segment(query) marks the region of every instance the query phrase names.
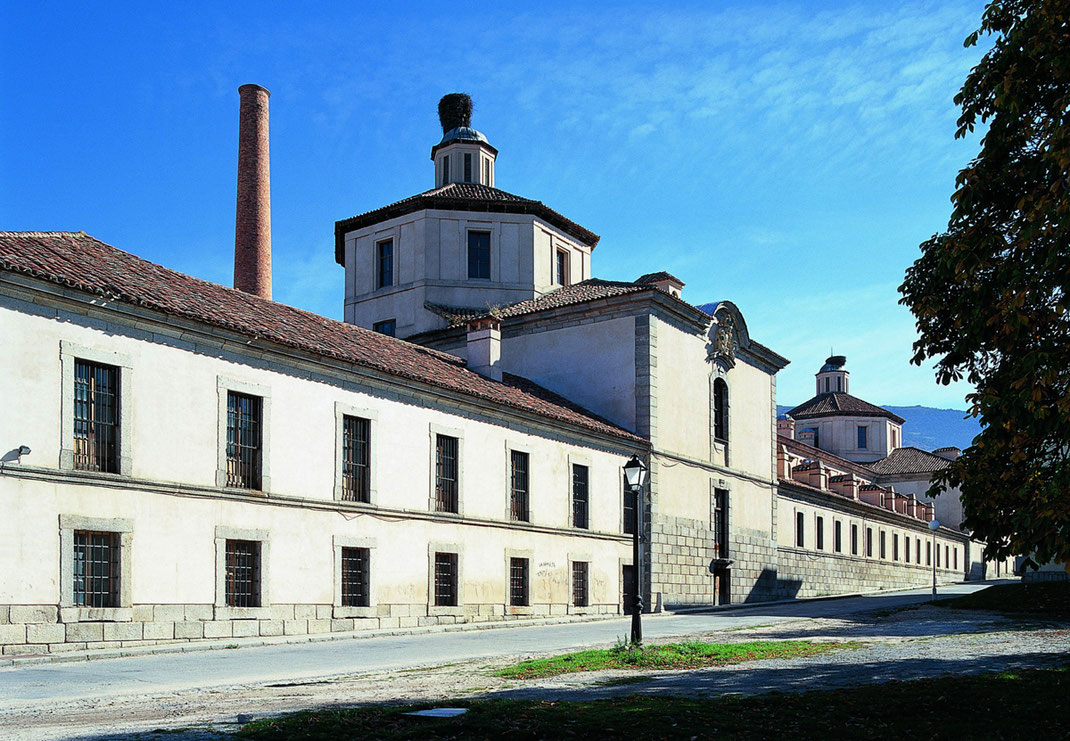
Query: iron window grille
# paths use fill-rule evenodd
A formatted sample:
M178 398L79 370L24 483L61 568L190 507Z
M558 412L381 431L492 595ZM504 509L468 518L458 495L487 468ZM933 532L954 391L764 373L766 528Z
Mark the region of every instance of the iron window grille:
M262 400L258 397L228 390L227 437L227 470L226 485L232 488L261 489L262 447Z
M458 513L458 438L442 435L436 435L436 482L435 491L436 511Z
M435 553L435 570L434 597L436 606L456 606L458 601L458 557L456 553Z
M343 419L343 461L342 500L366 503L370 502L370 420L346 415Z
M573 463L572 472L572 501L573 527L587 529L589 525L589 470L587 466Z
M470 231L468 235L468 279L491 279L491 265L490 232Z
M510 606L529 606L529 558L510 558Z
M119 473L118 446L120 429L119 420L119 371L116 367L76 359L74 385L74 465L75 469L113 473Z
M260 545L259 541L235 540L227 539L226 545L225 595L227 607L260 607L261 581Z
M572 569L572 593L573 605L577 607L586 607L589 603L588 572L588 562L573 562Z
M627 534L635 534L637 527L637 506L638 492L630 490L626 483L624 484L622 511L623 517L623 532Z
M714 558L728 558L728 491L721 489L714 489L714 511L713 524Z
M518 451L511 451L510 515L513 521L529 521L529 454Z
M368 607L369 603L370 548L342 547L341 552L341 601L343 606L360 607Z
M119 603L120 565L120 534L111 532L81 531L73 532L73 604L77 606L92 607L117 607Z
M377 268L377 287L380 288L393 285L393 247L392 240L387 240L377 244L377 257L378 261Z

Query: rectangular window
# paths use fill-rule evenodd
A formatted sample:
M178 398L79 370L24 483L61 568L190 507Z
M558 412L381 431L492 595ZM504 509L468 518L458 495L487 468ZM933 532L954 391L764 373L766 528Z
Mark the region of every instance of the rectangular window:
M436 606L456 606L458 601L458 557L456 553L435 553L435 592L434 597Z
M490 158L484 158L483 161L484 169L483 184L487 185L491 185L490 180Z
M472 157L471 153L464 153L464 182L468 183L472 182Z
M865 426L857 426L857 447L860 449L867 449L867 436L868 428Z
M589 470L587 466L573 463L572 470L572 501L573 527L587 529L589 525L589 514L588 510L589 500Z
M926 544L926 566L931 566L932 564L931 557L932 559L931 548L932 543L928 542Z
M819 516L816 519L816 548L819 550L824 550L823 517Z
M114 473L119 473L119 371L118 367L76 360L74 382L74 465L76 469Z
M634 534L637 529L637 508L636 506L638 494L630 489L625 485L624 487L622 504L623 524L623 532L629 534Z
M491 279L490 264L490 232L468 231L468 279Z
M557 250L555 260L555 280L556 284L563 286L569 285L569 253L565 250Z
M443 157L442 180L441 186L444 186L448 184L450 180L450 155L446 155Z
M389 319L373 323L373 331L392 337L396 336L396 319Z
M226 605L234 607L260 607L260 566L260 543L256 541L238 540L227 539L225 546L226 557L225 588Z
M226 447L227 467L226 486L257 490L261 488L262 452L262 402L261 398L228 390L227 431L227 443Z
M858 526L852 523L851 528L851 555L857 556L859 551L858 550Z
M342 500L370 503L370 421L362 418L343 415L343 461Z
M921 564L921 539L916 537L915 542L915 552L916 556L915 561L916 563Z
M950 563L949 546L945 545L944 554L944 568L950 568Z
M880 541L880 559L886 559L886 532L882 530L879 535Z
M834 521L834 550L837 554L842 552L842 523L839 521Z
M952 552L954 561L953 564L953 568L957 569L958 567L957 549L953 549Z
M529 521L529 457L527 453L516 451L511 451L510 502L510 515L512 520L519 521Z
M866 557L873 558L873 535L872 528L866 528Z
M796 547L804 547L805 542L804 535L804 516L802 512L798 512L796 515Z
M941 552L938 544L935 549L936 553L936 564L937 568L941 568Z
M341 602L343 606L358 607L369 607L369 590L370 548L341 547Z
M904 560L906 563L910 563L911 557L911 547L910 538L908 535L904 535Z
M378 243L377 248L377 288L387 287L393 285L393 247L392 240L386 240Z
M577 607L586 607L589 603L588 572L589 566L588 562L573 562L572 567L572 595L573 605Z
M510 558L510 606L529 606L529 560L525 558Z
M73 534L73 604L82 607L119 607L120 563L120 534L111 532L87 531L75 530Z
M898 562L899 558L899 534L893 534L893 560Z
M436 511L458 513L458 503L458 438L437 434L436 439Z
M728 558L728 491L723 489L714 489L713 531L714 545L714 558Z

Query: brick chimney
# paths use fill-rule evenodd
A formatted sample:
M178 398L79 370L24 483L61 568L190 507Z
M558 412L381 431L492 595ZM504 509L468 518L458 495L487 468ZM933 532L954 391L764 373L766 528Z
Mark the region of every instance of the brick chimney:
M235 242L234 288L270 300L272 295L271 282L271 252L268 109L269 91L259 85L246 84L239 87L240 103L236 223Z

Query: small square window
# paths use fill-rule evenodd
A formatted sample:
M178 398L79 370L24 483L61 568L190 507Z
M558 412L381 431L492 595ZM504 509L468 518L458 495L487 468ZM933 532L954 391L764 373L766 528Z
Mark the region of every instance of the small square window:
M119 607L120 568L120 533L76 530L73 534L73 605L85 607Z
M510 558L510 606L529 606L529 558Z
M458 555L454 553L447 553L435 552L435 586L434 601L435 606L456 606L458 602Z
M260 543L256 541L238 540L226 539L225 593L226 605L233 607L259 607L261 600L261 587L260 578L261 570L260 553Z
M358 607L369 607L369 586L370 548L341 547L341 601L343 606Z
M577 607L585 607L589 605L589 584L588 580L589 570L589 566L588 562L581 562L577 561L572 564L573 605Z

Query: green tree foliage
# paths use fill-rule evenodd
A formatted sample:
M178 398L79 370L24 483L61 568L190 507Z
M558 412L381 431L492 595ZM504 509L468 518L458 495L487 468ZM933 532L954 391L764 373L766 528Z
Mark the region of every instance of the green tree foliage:
M958 174L948 229L921 245L922 255L907 271L900 301L914 312L920 337L914 344L914 364L935 358L936 379L943 384L964 378L976 388L967 398L972 414L979 417L984 428L953 466L936 479L930 494L961 486L966 528L989 542L987 555L999 557L1035 551L1038 562L1070 561L1070 165L1070 0L995 0L986 7L980 28L965 40L966 47L976 45L980 36L991 37L995 44L971 72L954 102L962 107L956 138L964 137L978 126L987 126L978 156Z

